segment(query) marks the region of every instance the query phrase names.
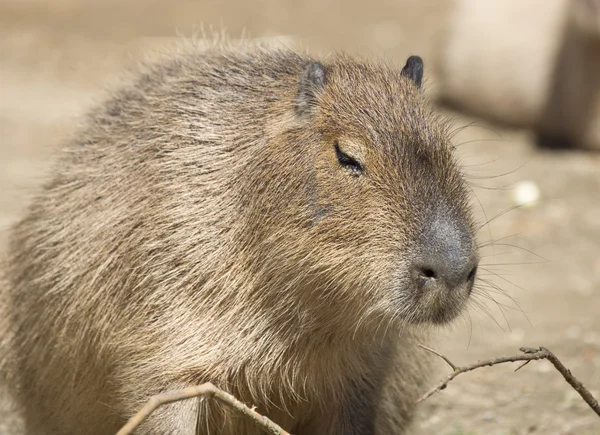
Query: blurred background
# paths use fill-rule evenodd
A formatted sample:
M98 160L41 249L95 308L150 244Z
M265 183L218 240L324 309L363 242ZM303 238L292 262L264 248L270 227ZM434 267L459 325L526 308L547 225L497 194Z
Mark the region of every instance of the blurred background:
M458 129L454 139L465 172L476 196L474 202L484 256L480 282L470 311L451 328L440 330L434 347L460 366L484 358L516 354L520 346L546 346L553 351L598 398L600 389L600 0L373 0L369 2L354 0L201 0L0 0L0 228L4 229L19 216L29 192L41 182L53 150L75 130L81 115L124 79L140 58L165 51L176 38L227 33L230 38L259 38L324 55L335 49L386 60L401 67L408 56L416 53L425 59L427 92L438 108L454 118ZM548 362L540 361L513 373L515 366L508 365L475 371L457 378L448 388L425 402L417 426L418 434L600 434L600 421ZM20 423L0 399L0 434L18 433ZM438 378L442 378L449 369L440 363Z

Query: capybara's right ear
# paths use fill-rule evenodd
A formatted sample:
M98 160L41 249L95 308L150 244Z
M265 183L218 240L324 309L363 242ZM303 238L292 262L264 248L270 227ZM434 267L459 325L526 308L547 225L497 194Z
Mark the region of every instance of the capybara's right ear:
M296 102L296 112L300 115L305 115L311 113L316 105L318 100L318 96L324 87L326 82L326 74L325 67L320 62L314 61L309 63L300 76L298 92Z
M406 63L401 72L401 74L408 78L414 82L418 88L421 88L424 68L422 58L418 56L411 56L407 59Z

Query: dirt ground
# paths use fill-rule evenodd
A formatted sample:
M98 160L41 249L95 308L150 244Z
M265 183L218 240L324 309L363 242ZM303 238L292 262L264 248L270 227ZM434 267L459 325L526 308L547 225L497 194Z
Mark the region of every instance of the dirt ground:
M164 38L193 34L225 27L233 38L245 34L255 37L288 35L315 54L341 49L388 59L399 65L410 53L423 55L430 72L435 72L436 46L449 2L406 0L370 2L350 1L247 1L69 0L0 0L0 225L3 229L17 217L31 189L40 183L53 149L74 130L78 117L116 83L122 75L142 54L164 48ZM533 145L531 132L497 127L454 113L458 126L477 122L457 134L458 149L477 198L475 204L482 227L479 233L485 256L476 302L462 320L439 333L435 348L460 365L487 358L518 353L519 346L548 346L595 395L600 397L600 162L600 154L541 151ZM600 434L600 420L547 362L535 362L513 374L515 365L496 366L463 375L422 405L422 414L417 426L418 434L494 434ZM542 197L534 206L515 208L515 186L524 179L536 182ZM0 408L0 434L18 434L20 423L6 406ZM440 380L449 369L440 363ZM435 88L435 73L429 82Z

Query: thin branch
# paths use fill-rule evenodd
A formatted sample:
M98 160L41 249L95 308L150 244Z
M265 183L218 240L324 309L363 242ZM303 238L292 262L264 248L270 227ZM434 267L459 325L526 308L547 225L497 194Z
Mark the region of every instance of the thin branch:
M524 362L513 371L516 372L531 362L531 360L529 360Z
M433 349L421 344L418 344L418 346L427 351L436 355L441 358L455 371L459 370L461 368L454 364L446 357Z
M518 355L507 357L500 357L482 361L462 367L453 368L454 371L450 374L441 382L420 398L417 402L422 402L437 392L446 388L449 382L461 374L483 367L495 365L510 362L524 361L525 363L535 360L546 359L551 362L569 384L573 387L596 414L600 416L600 406L598 402L589 391L583 385L580 381L575 378L572 374L551 351L544 347L534 348L527 348L523 347L519 349L524 353ZM447 362L449 361L437 352L432 352L441 357Z
M261 415L238 400L233 396L216 387L211 383L206 383L201 385L172 391L157 395L152 397L141 410L137 412L135 416L130 419L127 424L118 431L116 435L129 435L159 407L165 404L184 400L200 396L207 398L213 398L232 408L237 412L247 417L253 421L266 433L273 435L291 435L266 417Z

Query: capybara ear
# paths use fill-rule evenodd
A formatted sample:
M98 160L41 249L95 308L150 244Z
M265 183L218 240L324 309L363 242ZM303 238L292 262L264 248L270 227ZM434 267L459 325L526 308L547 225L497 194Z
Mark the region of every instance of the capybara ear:
M423 76L424 66L422 58L418 56L411 56L407 59L406 63L401 72L401 74L405 76L414 82L418 88L421 88L422 80Z
M299 115L305 115L311 113L316 105L318 100L318 96L324 87L326 82L326 74L325 67L319 62L314 61L309 63L300 76L299 86L296 104L296 110Z

